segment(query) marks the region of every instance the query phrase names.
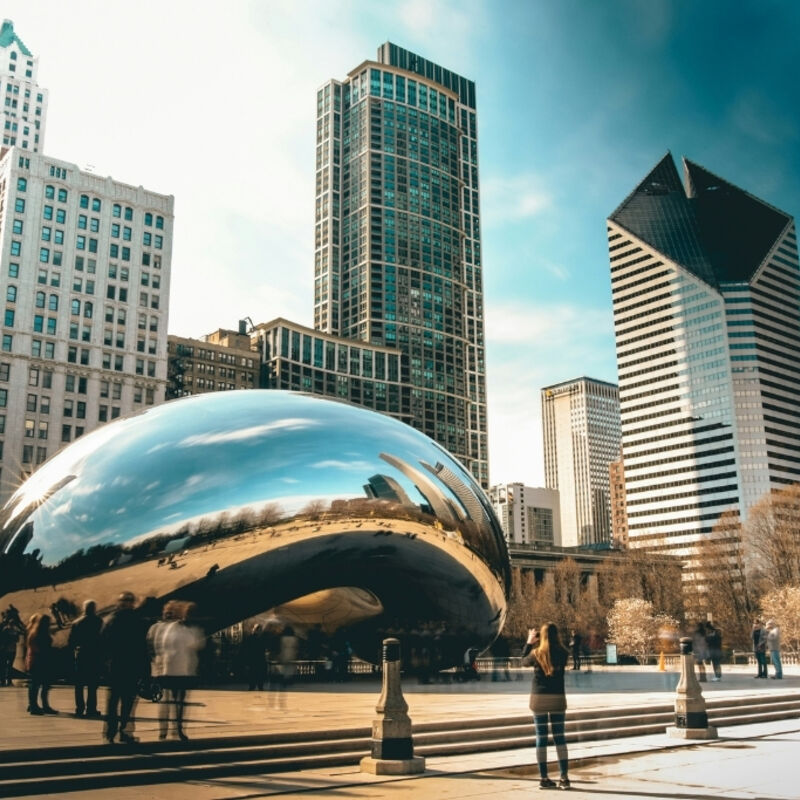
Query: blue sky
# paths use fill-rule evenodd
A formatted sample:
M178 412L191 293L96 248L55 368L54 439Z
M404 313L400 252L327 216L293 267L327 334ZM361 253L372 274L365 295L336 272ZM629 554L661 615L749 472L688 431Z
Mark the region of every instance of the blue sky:
M169 332L195 337L249 316L257 322L283 316L308 325L312 318L313 189L315 91L327 78L342 78L388 39L477 81L488 376L491 481L543 484L539 389L543 386L582 375L616 381L605 219L667 150L686 156L793 215L800 211L800 56L800 2L770 0L408 0L404 2L231 0L224 5L189 1L11 0L2 9L28 47L40 57L39 80L51 91L45 152L126 182L175 195L176 216Z

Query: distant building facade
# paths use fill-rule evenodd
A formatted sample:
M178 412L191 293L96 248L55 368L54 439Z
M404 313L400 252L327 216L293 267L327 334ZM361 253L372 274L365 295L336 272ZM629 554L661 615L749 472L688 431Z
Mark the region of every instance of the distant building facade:
M213 391L219 391L258 388L260 384L260 365L258 354L251 349L249 335L230 330L220 329L199 339L180 337L172 335L168 336L168 376L166 399L170 399Z
M394 347L373 346L361 341L331 335L279 318L268 322L254 326L250 334L253 345L261 365L261 386L266 388L302 391L345 400L397 418L406 423L410 422L407 393L402 382L404 355Z
M620 391L626 501L630 544L686 556L698 540L708 535L725 510L745 519L750 508L764 494L800 480L800 440L797 399L800 394L800 274L794 218L684 158L682 182L670 153L666 155L610 216L607 223Z
M43 155L48 92L36 84L38 62L19 37L8 19L0 29L0 119L3 129L3 144L0 148L0 291L5 300L0 355L0 504L37 467L66 444L110 420L164 400L167 373L167 322L173 227L173 198L83 171L76 164Z
M167 322L173 219L173 198L81 171L76 165L14 147L5 150L0 160L0 289L5 300L0 367L0 494L4 499L35 468L64 445L105 422L163 400L167 376Z
M561 546L560 508L558 491L539 487L528 487L521 483L494 485L489 491L488 496L509 543L537 546Z
M34 56L15 32L13 22L5 19L0 30L0 127L2 131L2 144L7 147L14 146L34 152L43 152L48 102L48 91L37 84L38 57Z
M611 533L609 466L618 456L620 445L620 425L618 390L615 384L584 377L543 388L541 392L545 479L547 487L559 491L561 515L561 543L564 547L610 545Z
M609 473L612 535L611 542L613 547L623 549L628 548L628 536L627 513L624 476L624 462L620 454L620 458L610 464Z

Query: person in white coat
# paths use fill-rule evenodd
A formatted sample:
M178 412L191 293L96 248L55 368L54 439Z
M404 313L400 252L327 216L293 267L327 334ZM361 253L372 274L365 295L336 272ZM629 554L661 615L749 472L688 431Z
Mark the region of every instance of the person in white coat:
M773 620L769 620L766 624L767 635L766 636L766 644L774 670L773 679L783 679L782 666L780 654L780 628Z
M201 629L191 623L195 604L181 604L170 600L163 608L162 619L151 626L148 633L148 643L151 656L151 676L164 687L164 694L159 712L160 739L166 739L170 720L170 711L174 708L174 723L176 737L185 742L188 738L183 728L184 713L187 691L194 682L198 673L199 653L205 643L205 638Z

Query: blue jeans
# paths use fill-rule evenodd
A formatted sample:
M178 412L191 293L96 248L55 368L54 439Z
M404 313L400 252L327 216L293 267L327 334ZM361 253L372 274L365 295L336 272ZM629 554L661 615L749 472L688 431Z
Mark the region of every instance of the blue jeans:
M557 755L562 776L566 776L568 771L568 758L565 734L565 712L550 712L539 714L534 713L534 720L536 735L536 752L540 773L543 778L547 778L547 760L548 722L556 748Z
M776 650L772 650L770 653L772 663L776 674L772 677L782 678L782 666L780 656L780 651Z

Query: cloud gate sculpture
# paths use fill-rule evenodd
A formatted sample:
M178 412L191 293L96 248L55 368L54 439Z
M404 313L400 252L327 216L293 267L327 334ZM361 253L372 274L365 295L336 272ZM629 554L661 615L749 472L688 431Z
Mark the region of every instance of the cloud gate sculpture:
M486 647L503 627L509 578L508 556L502 532L485 495L462 466L431 439L392 418L347 404L299 393L253 390L200 395L173 401L111 423L79 439L48 461L15 493L0 513L0 610L13 605L25 621L33 613L49 612L58 628L56 640L64 640L85 599L94 599L101 613L110 612L120 591L129 590L145 601L142 612L155 618L166 599L194 601L209 633L277 607L302 624L321 623L327 632L346 627L358 655L377 661L383 635L421 627L443 631L443 662L457 663L467 646Z

